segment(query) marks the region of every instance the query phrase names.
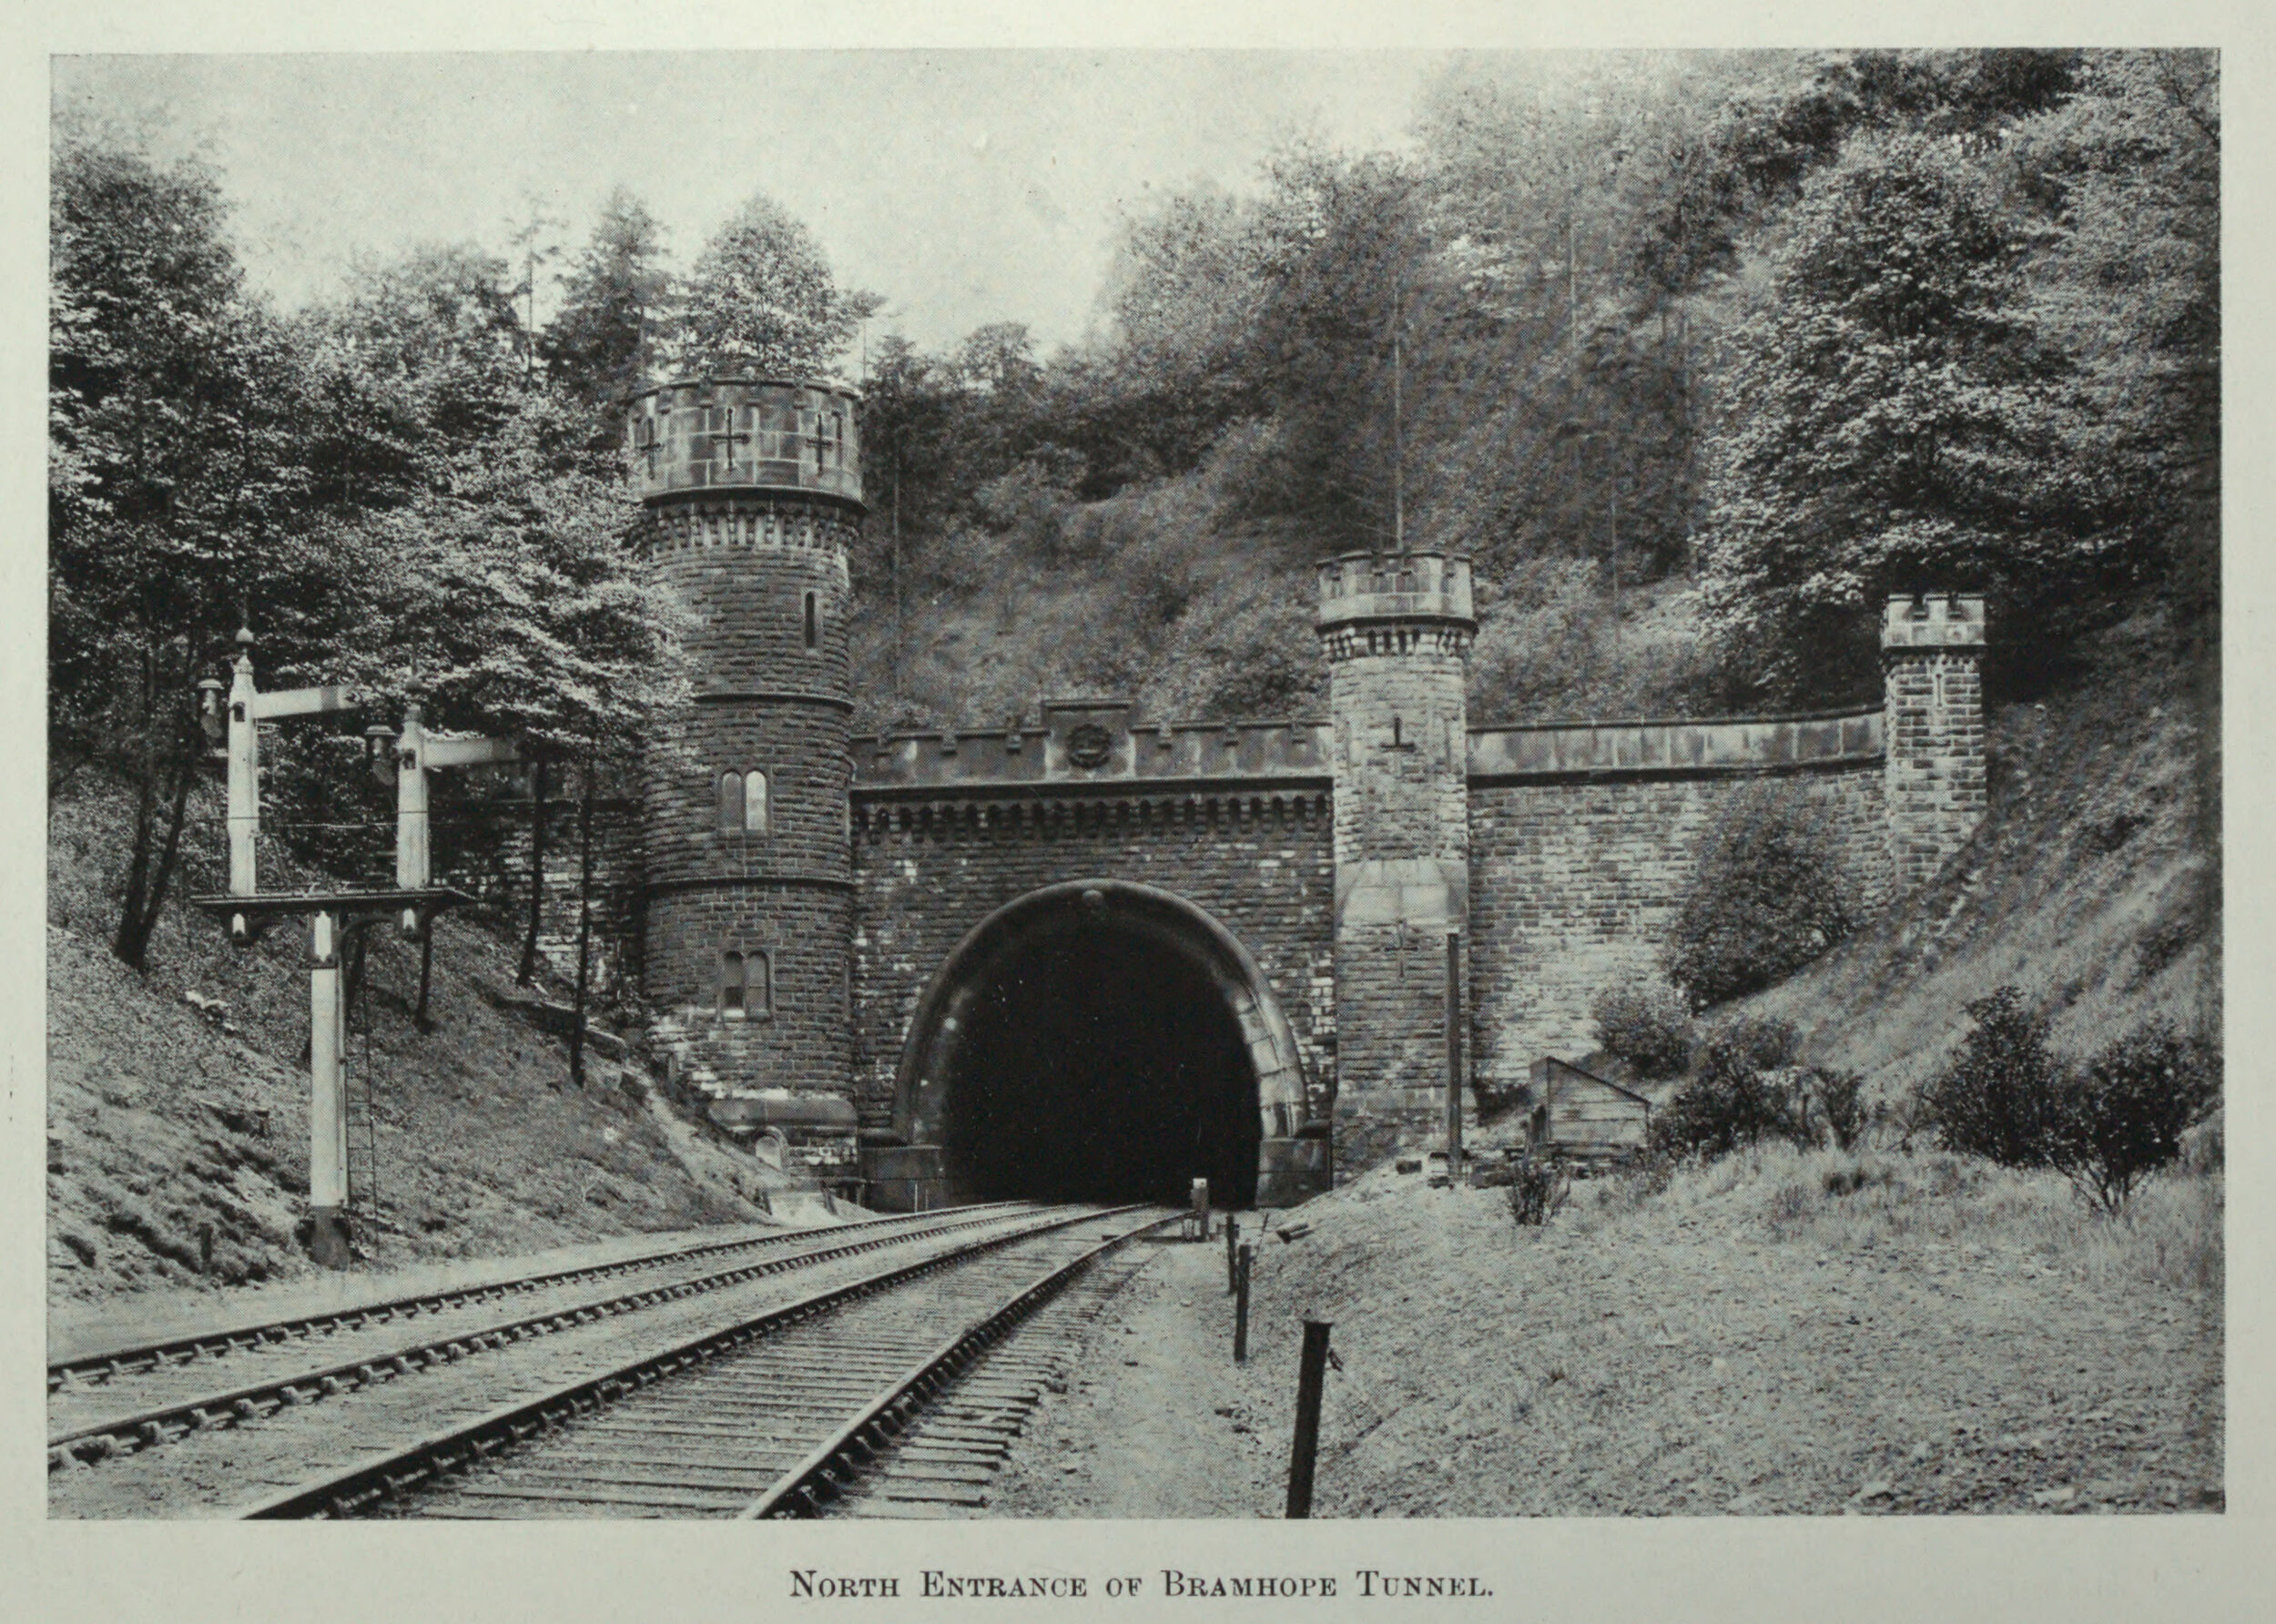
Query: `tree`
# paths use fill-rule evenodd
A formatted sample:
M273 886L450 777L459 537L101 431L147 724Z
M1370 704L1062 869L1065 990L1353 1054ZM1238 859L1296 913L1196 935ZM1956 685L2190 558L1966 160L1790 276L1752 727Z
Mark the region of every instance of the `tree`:
M805 378L826 373L853 338L859 320L876 306L874 297L840 292L821 249L808 228L763 194L755 194L705 247L686 281L670 346L671 360L679 371Z
M2218 1100L2218 1072L2208 1047L2165 1023L2154 1023L2112 1041L2060 1090L2050 1127L2047 1157L2090 1203L2115 1217L2142 1182L2179 1157L2182 1133Z
M621 438L621 425L615 421L615 411L645 382L660 336L670 321L673 279L664 261L663 228L636 198L620 187L605 201L598 224L562 279L563 303L539 338L548 379L559 389L605 416L603 427L613 445Z
M64 137L52 169L49 399L49 702L51 789L90 760L117 772L133 799L133 829L113 952L139 969L176 871L190 787L206 748L194 716L195 681L229 650L229 636L255 604L269 669L327 663L336 642L362 618L361 561L355 544L304 523L308 475L300 455L309 377L287 330L247 297L224 235L226 213L215 178L194 161L158 167L140 153Z
M351 356L370 389L412 422L442 457L483 440L513 416L527 382L521 319L514 307L514 286L504 260L472 245L422 245L393 259L360 259L351 264L343 297L321 308L316 318Z
M2084 389L2112 429L2107 452L2142 497L2138 524L2157 553L2171 589L2196 608L2217 598L2220 455L2220 130L2218 58L2205 50L2088 52L2078 66L2076 95L2020 126L2015 144L2017 167L2052 223L2051 240L2034 266L2033 290L2039 321L2078 360Z
M1780 699L1844 699L1872 683L1870 617L1885 594L1936 587L1992 589L2010 609L2081 588L2124 543L2122 498L2096 453L2102 433L2064 355L2034 328L2021 279L2031 239L1984 176L1953 145L1914 135L1868 135L1806 183L1765 299L1731 337L1721 393L1727 405L1712 450L1704 597L1711 626L1732 658Z
M1974 1025L1949 1064L1922 1090L1921 1102L1946 1147L2010 1166L2042 1166L2050 1159L2063 1081L2062 1071L2047 1047L2049 1019L2025 1007L2018 989L2007 984L1965 1007Z
M372 521L395 567L386 597L392 617L370 680L385 690L421 695L432 726L515 736L545 770L566 769L576 783L580 871L576 1018L571 1048L573 1079L583 1083L583 1032L594 913L594 808L605 781L631 775L643 750L669 748L647 736L652 716L685 701L686 681L673 598L645 572L629 544L636 510L620 478L590 471L568 452L584 421L579 406L533 392L486 443L457 459L443 483L413 503ZM544 816L542 789L533 815ZM533 889L544 883L533 861Z

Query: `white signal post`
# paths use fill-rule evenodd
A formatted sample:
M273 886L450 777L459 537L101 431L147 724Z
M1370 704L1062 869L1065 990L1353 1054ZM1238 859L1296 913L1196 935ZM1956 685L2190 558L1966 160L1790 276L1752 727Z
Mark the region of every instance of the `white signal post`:
M394 911L406 936L421 936L432 911L468 898L432 885L424 773L431 766L519 758L511 742L426 739L416 705L409 705L398 746L397 889L386 891L260 894L256 866L259 834L259 726L261 722L360 708L364 695L351 686L329 685L262 693L256 685L249 631L240 631L226 705L226 743L229 886L226 895L192 899L200 909L226 919L231 941L249 946L267 920L306 914L310 921L310 1254L321 1266L345 1269L352 1259L345 1214L351 1199L347 1166L347 1109L342 1047L346 1022L341 960L346 939L357 926ZM201 683L209 725L219 684Z
M398 801L397 884L404 891L423 891L431 886L431 858L427 775L430 771L478 764L518 762L522 757L515 741L487 738L431 738L425 730L420 705L414 700L406 704L403 725L396 742ZM422 926L417 909L406 907L399 920L405 939L416 939Z
M347 1174L347 1108L342 1049L345 1011L340 968L341 920L334 912L319 909L310 919L310 1038L311 1107L310 1204L320 1245L327 1243L336 1230L344 1243L343 1214L350 1202ZM344 1266L345 1257L330 1266Z

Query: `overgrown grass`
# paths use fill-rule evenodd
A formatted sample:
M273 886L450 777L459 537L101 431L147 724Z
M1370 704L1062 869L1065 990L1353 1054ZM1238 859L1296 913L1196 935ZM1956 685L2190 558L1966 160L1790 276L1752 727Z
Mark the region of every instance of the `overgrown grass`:
M1838 1253L1943 1249L2059 1270L2095 1284L2140 1281L2192 1291L2219 1291L2222 1278L2223 1179L2219 1170L2174 1171L2149 1181L2119 1217L2104 1217L2082 1201L2059 1173L2014 1171L1948 1152L1801 1150L1783 1142L1765 1142L1710 1162L1680 1165L1657 1193L1645 1174L1593 1182L1575 1203L1590 1230L1630 1219L1652 1226L1717 1221L1753 1230L1771 1241Z

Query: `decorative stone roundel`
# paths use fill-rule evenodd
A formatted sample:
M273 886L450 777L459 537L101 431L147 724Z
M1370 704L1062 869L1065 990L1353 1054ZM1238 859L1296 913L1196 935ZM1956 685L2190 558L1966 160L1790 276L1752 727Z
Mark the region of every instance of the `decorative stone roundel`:
M1068 752L1071 761L1079 767L1089 769L1103 766L1108 759L1112 749L1112 739L1106 729L1098 724L1086 722L1076 726L1069 736Z

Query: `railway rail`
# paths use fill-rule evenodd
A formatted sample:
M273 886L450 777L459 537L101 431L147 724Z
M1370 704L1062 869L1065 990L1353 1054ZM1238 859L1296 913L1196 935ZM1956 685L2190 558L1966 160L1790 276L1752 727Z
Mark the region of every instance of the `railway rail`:
M1137 1264L1099 1268L1132 1241L1179 1221L1181 1213L1154 1206L1041 1212L935 1255L885 1266L564 1383L333 1470L237 1510L243 1518L384 1517L794 1517L850 1507L869 1515L935 1515L970 1503L1073 1345L1071 1333ZM1008 1338L1056 1310L1061 1323L1041 1348Z
M667 1249L613 1262L108 1350L49 1365L50 1471L86 1466L210 1428L238 1424L596 1321L856 1255L992 1225L1036 1210L1033 1203L1002 1203ZM516 1311L503 1316L483 1311L508 1301ZM588 1288L601 1282L620 1282L619 1288L597 1293ZM215 1371L242 1378L216 1385Z

